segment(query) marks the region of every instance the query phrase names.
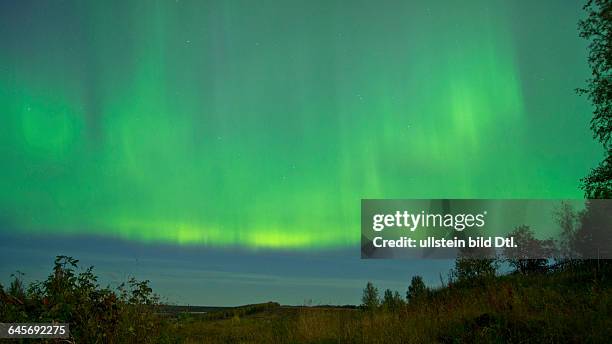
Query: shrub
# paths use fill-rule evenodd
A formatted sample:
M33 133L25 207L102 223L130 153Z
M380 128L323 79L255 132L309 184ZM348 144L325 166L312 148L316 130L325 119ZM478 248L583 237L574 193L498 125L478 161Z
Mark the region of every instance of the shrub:
M7 293L0 285L0 318L5 322L69 323L71 339L75 342L100 343L127 342L141 343L158 342L164 338L160 336L164 322L155 312L159 299L152 291L148 281L138 281L132 278L115 291L109 288L100 288L92 266L78 273L78 260L67 256L56 256L52 273L43 281L31 283L26 290L20 275L13 275L13 281Z

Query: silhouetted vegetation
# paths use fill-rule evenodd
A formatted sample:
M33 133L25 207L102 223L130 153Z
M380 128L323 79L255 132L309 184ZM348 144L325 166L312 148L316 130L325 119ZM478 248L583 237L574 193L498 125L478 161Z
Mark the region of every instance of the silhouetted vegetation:
M368 282L363 291L361 308L319 307L285 307L273 302L230 308L206 309L200 314L180 312L189 308L163 307L147 282L131 279L114 289L100 287L92 267L80 270L72 257L57 256L48 279L25 286L21 273L16 273L7 289L0 286L0 318L4 322L70 322L71 342L110 343L206 342L211 343L244 342L250 343L387 342L396 343L451 342L604 342L612 336L612 265L602 260L579 260L581 252L593 252L593 245L601 250L609 247L608 228L599 224L608 223L612 214L607 203L595 200L587 203L584 210L578 211L562 204L556 216L563 237L558 241L537 239L529 226L519 226L511 233L519 247L505 249L497 259L477 259L471 256L476 251L465 251L457 258L446 282L433 289L428 287L421 276L412 276L404 300L398 291L386 289L382 296L374 283ZM506 262L505 268L500 270L500 262Z
M421 276L413 276L410 284L406 293L406 298L407 302L413 304L426 299L429 294L429 290L426 286Z
M92 266L78 273L78 260L65 256L58 256L55 260L52 272L46 280L32 283L26 287L20 274L13 275L13 280L6 292L0 284L0 318L2 322L21 323L27 322L44 323L58 322L70 324L71 341L81 343L117 343L121 342L148 343L159 342L169 338L164 337L164 322L155 314L159 299L152 291L148 281L138 281L132 278L115 289L100 287Z
M274 302L226 308L161 306L148 281L138 281L132 278L115 288L101 287L92 267L80 270L76 259L58 255L47 279L25 285L22 274L17 271L6 289L0 286L0 319L4 322L70 322L71 336L69 343L161 343L165 342L222 343L311 343L332 342L353 343L388 342L392 343L457 342L513 343L532 342L606 342L612 335L612 265L605 260L579 259L593 252L603 252L610 247L609 228L600 224L611 224L612 210L608 202L589 200L580 212L563 203L556 213L561 236L559 241L537 238L529 226L519 226L511 233L518 247L505 249L497 258L483 259L473 258L484 252L462 250L447 280L434 288L428 287L421 276L412 276L403 299L398 291L387 289L381 295L374 283L368 282L364 288L360 307L306 306L298 307L282 306Z
M4 322L69 323L71 336L65 343L156 343L171 342L204 343L526 343L536 342L609 343L612 336L612 266L607 260L577 258L592 256L593 252L609 257L612 239L608 225L612 222L612 208L608 202L587 201L585 210L577 212L565 203L556 214L562 238L557 242L537 238L529 226L519 226L511 233L518 247L505 249L500 258L478 259L468 250L462 251L449 275L448 282L429 289L420 276L413 276L403 300L398 291L386 289L381 299L378 289L371 281L364 287L361 307L284 307L275 302L211 310L198 314L177 311L167 312L147 281L129 280L116 288L101 287L92 267L79 271L78 260L65 256L58 256L47 279L26 285L20 272L15 273L6 289L0 284L0 320ZM592 75L587 86L577 92L587 95L594 107L591 128L595 137L604 147L605 159L581 181L587 198L612 198L612 0L589 0L585 6L587 18L579 23L580 35L590 42L588 60ZM509 270L499 271L500 263L506 263Z
M363 292L362 301L362 307L363 309L372 311L378 308L380 304L379 295L378 289L370 282L368 282Z
M393 291L389 289L386 289L383 297L382 306L385 311L395 312L399 310L405 306L405 302L400 295L398 291Z
M552 257L556 249L553 240L544 240L536 239L534 235L534 231L528 226L523 225L518 227L513 231L508 234L508 237L513 237L516 247L506 247L504 250L504 255L510 266L520 273L525 274L545 271L547 266L548 257ZM529 259L529 257L542 257L535 259Z
M433 342L446 343L471 342L495 343L556 342L607 342L612 335L612 265L573 260L571 264L552 264L525 274L493 274L484 279L474 275L473 280L451 281L434 289L428 288L419 276L413 276L404 301L398 292L386 289L381 299L376 286L369 281L364 290L363 308L317 307L285 307L273 302L207 311L203 314L172 312L160 312L159 298L154 295L147 281L141 282L131 279L126 284L114 289L99 287L92 268L78 272L76 259L61 256L56 259L52 274L44 281L25 285L18 273L6 290L0 287L0 318L6 322L70 322L73 343L154 343L165 342L198 343L425 343Z
M583 8L587 13L587 18L579 22L580 36L589 40L589 51L588 62L591 69L591 76L586 87L578 89L579 93L587 96L593 105L594 112L591 122L591 129L595 138L603 145L605 157L596 168L592 169L587 177L582 179L582 185L587 198L598 198L607 199L612 198L612 2L608 0L589 0Z

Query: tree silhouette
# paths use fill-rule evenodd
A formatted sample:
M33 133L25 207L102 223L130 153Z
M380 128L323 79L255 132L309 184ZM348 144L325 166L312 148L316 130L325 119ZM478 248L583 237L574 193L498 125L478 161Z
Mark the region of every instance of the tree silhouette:
M400 295L397 291L393 292L392 290L388 289L386 289L384 293L382 304L382 306L385 310L394 312L398 310L404 305L404 301L402 299Z
M419 301L426 297L428 293L428 289L423 281L422 277L417 275L412 277L411 283L408 288L406 295L406 298L409 303L414 303Z
M458 250L458 255L455 261L455 267L451 270L450 277L451 281L461 282L474 281L495 276L497 268L496 252L490 247L463 247Z
M563 262L569 261L576 257L576 238L578 227L578 223L579 217L577 213L569 203L562 202L559 208L554 213L555 218L561 230L558 248L559 250L557 260Z
M599 165L591 170L588 176L581 180L583 189L587 198L612 198L612 0L589 0L583 8L588 14L587 18L579 22L580 36L590 41L588 48L589 50L588 63L591 69L591 77L587 81L587 87L577 89L577 93L586 95L594 107L593 117L590 122L594 137L604 146L605 157Z
M504 255L508 263L518 272L524 274L535 272L541 272L546 269L547 261L547 257L550 257L554 251L554 242L551 240L540 240L535 238L533 230L528 226L523 225L518 227L507 236L514 237L514 243L517 247L508 247L504 248Z
M451 273L451 279L458 282L471 281L495 276L496 270L497 268L495 259L483 257L484 258L471 258L463 256L459 256L455 261L455 266Z
M362 307L367 310L374 310L378 308L380 304L379 295L378 289L369 281L363 291L362 302Z
M581 213L579 217L579 227L574 236L574 244L575 250L582 258L607 258L612 256L612 237L610 234L610 225L612 222L612 202L605 200L588 200L585 205L585 209Z

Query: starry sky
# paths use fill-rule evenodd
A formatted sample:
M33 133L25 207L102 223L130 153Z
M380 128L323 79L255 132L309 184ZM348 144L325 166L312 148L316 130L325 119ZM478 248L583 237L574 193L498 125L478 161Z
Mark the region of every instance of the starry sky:
M0 3L0 172L0 281L19 268L33 278L45 276L54 254L70 253L100 268L104 280L112 282L132 273L152 280L160 293L179 303L227 305L272 300L295 304L311 298L317 302L356 303L367 279L403 291L411 274L422 273L430 284L439 283L439 274L448 271L449 262L367 262L359 260L359 208L361 198L581 198L578 181L602 156L588 129L590 106L573 91L587 79L586 43L577 36L577 22L582 16L580 3L569 1L469 1L197 1L4 1ZM255 295L241 295L246 285Z

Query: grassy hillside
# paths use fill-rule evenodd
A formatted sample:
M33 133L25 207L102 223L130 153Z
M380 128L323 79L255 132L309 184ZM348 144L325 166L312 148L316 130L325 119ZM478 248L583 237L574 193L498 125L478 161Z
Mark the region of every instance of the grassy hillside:
M0 319L4 322L41 322L55 320L70 323L74 342L103 343L152 343L165 342L188 343L477 343L540 343L544 342L607 343L612 336L612 268L605 262L584 262L561 268L534 273L476 278L451 283L392 309L383 306L367 309L332 307L292 307L269 303L230 308L184 308L159 305L155 296L145 282L130 281L124 288L116 291L98 287L91 269L77 275L73 266L60 259L48 280L25 287L17 279L7 288L0 288ZM194 309L200 313L187 313Z
M292 308L274 307L258 313L229 319L215 320L186 316L176 323L174 328L180 339L187 342L224 343L235 342L252 343L263 342L286 343L451 343L525 343L576 342L607 343L612 336L612 290L609 279L600 271L575 269L527 276L517 274L446 287L435 291L426 299L416 304L410 304L398 311L386 311L382 309L371 311L329 308Z

